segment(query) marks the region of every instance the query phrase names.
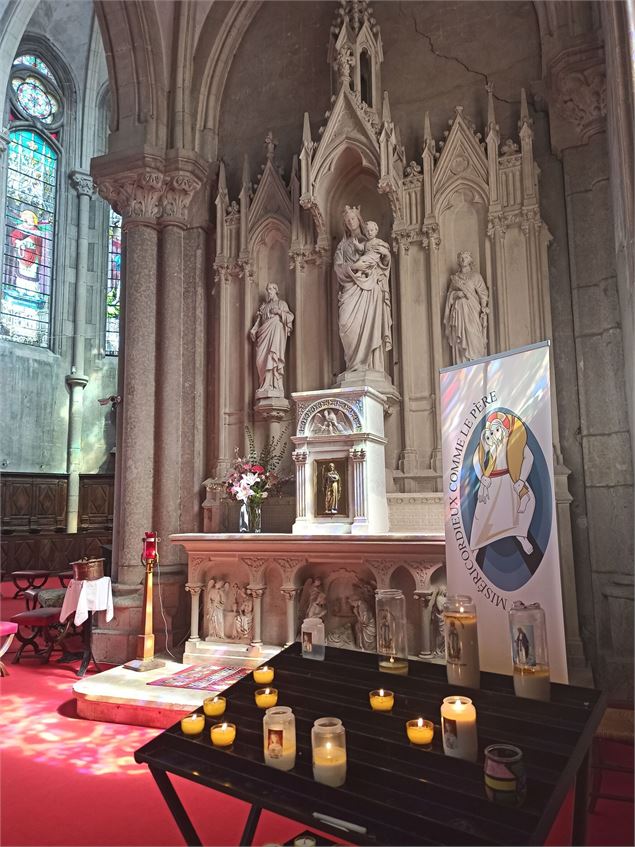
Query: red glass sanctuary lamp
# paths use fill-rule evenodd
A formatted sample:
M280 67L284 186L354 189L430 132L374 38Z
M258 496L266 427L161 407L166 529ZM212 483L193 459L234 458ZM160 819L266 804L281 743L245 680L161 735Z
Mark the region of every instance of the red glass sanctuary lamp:
M153 609L153 568L158 561L157 540L157 534L153 531L144 532L142 561L145 566L144 593L143 603L144 627L143 633L137 636L137 652L136 659L126 664L126 668L138 671L145 671L164 666L164 662L154 658Z

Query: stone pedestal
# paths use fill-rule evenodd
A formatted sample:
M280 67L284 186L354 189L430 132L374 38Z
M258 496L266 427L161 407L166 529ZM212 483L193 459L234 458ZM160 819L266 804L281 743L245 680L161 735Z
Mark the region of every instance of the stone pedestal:
M389 527L385 477L384 396L372 388L362 387L298 393L292 395L297 407L297 428L292 440L295 446L293 456L296 467L296 518L292 530L294 534L313 535L347 534L362 535L386 533Z

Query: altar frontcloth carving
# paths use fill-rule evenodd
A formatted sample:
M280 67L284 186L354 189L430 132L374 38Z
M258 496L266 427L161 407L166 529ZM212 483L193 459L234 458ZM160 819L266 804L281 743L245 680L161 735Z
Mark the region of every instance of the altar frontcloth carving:
M191 594L191 634L185 649L184 661L190 663L212 661L221 656L224 664L241 664L252 656L256 664L296 640L300 624L309 607L321 609L329 645L367 651L374 620L374 590L385 588L401 588L406 596L409 654L414 657L440 660L443 656L442 606L445 598L445 540L439 535L392 533L379 535L219 534L190 533L169 536L172 543L183 545L188 557L188 580L185 588ZM245 609L249 610L248 626Z

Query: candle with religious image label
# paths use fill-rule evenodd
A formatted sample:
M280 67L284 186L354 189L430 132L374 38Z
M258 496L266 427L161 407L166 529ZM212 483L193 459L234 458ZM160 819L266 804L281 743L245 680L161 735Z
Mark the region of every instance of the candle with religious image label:
M478 754L478 744L476 722L476 711L471 699L458 695L444 698L441 708L441 714L443 745L445 755L475 762Z
M263 720L264 759L266 764L275 768L286 771L290 770L295 766L296 750L295 718L290 707L272 707L267 710Z
M475 688L480 688L480 668L477 625L476 608L471 597L464 595L452 595L447 597L443 612L445 635L447 680L450 684Z
M512 651L514 688L516 696L545 701L550 701L550 675L545 614L539 603L526 605L520 601L515 601L509 613L509 621Z

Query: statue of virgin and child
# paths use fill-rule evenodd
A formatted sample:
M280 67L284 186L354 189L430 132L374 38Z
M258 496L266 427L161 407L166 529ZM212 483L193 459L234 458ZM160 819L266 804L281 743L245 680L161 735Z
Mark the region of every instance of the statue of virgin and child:
M343 347L347 372L370 370L385 373L385 353L392 349L392 323L389 282L391 263L390 245L378 238L378 225L373 221L364 222L359 207L346 206L343 215L345 233L336 250L334 260L334 269L339 285L339 332Z

